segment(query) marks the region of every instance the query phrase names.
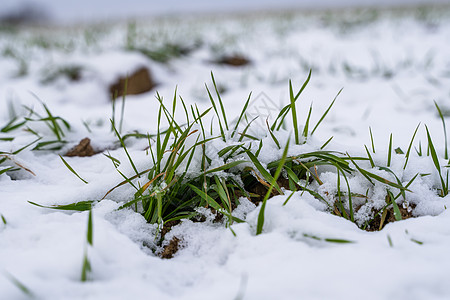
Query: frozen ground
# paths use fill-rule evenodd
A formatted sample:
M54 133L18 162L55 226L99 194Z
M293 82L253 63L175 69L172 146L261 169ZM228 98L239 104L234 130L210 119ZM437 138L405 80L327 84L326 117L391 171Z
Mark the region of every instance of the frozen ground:
M147 224L141 215L131 210L117 210L120 204L133 198L133 190L130 186L117 189L93 208L93 246L86 246L87 212L57 211L30 205L28 201L46 205L58 205L98 199L123 179L109 159L100 154L87 158L66 158L67 162L90 184L85 184L67 169L59 156L88 136L96 149L116 149L117 139L110 130L111 106L107 91L107 83L142 66L148 66L159 85L155 89L169 102L176 88L187 104L197 104L202 111L210 106L204 84L211 86L210 70L223 91L222 98L230 119L237 118L249 92L253 92L249 114L260 116L254 126L265 126L265 120L289 101L288 80L298 89L312 68L312 78L296 105L303 121L313 102L312 124L316 123L340 89L344 88L329 114L306 147L316 148L334 135L327 149L347 152L355 156L366 156L364 144L371 149L370 126L376 149L375 159L378 165L386 161L390 133L395 148L407 149L416 126L421 123L413 146L426 152L427 139L424 124L428 126L441 162L445 167L443 129L433 101L437 101L445 116L450 110L450 18L448 9L422 10L380 12L368 10L338 15L332 13L252 15L211 19L162 19L132 24L106 24L80 28L1 30L0 38L0 128L9 122L13 110L19 115L26 115L25 104L43 115L45 110L35 96L44 101L54 115L64 117L72 126L64 138L69 142L59 151L31 151L32 146L11 157L34 174L24 170L0 174L0 269L0 299L29 299L12 277L21 282L36 299L300 299L450 299L450 273L450 215L447 209L450 198L437 196L439 178L430 155L419 156L413 148L408 168L403 171L404 155L393 155L392 164L406 182L417 173L424 174L411 187L410 201L416 205L415 217L389 224L380 232L366 232L343 218L330 214L323 203L306 193L296 193L284 207L285 195L268 200L263 235L254 235L260 207L243 200L236 212L247 222L232 225L235 235L222 224L209 221L197 223L187 220L174 227L168 235L182 238L184 247L172 259L164 260L154 255L156 226ZM157 107L154 91L126 98L122 134L134 131L156 133ZM123 50L129 45L158 51L169 43L193 49L189 54L172 58L166 63L155 62L140 53ZM33 134L20 129L0 133L0 152L14 152L36 139ZM148 141L128 140L128 149L139 171L149 168L151 161L145 150ZM211 63L224 55L241 54L251 59L251 65L238 68ZM82 80L73 82L63 76L51 77L62 67L81 66ZM134 172L122 147L109 152L123 162L119 170L130 177ZM86 248L92 269L89 282L80 282L83 258ZM28 125L49 141L53 133L37 121ZM350 185L363 194L367 183L356 176ZM280 156L269 148L262 156L266 163ZM116 102L116 118L120 120L121 100ZM324 171L319 174L324 180L337 176ZM329 240L345 240L353 243L334 243ZM334 181L323 189L333 190ZM290 151L300 151L305 148L297 146Z

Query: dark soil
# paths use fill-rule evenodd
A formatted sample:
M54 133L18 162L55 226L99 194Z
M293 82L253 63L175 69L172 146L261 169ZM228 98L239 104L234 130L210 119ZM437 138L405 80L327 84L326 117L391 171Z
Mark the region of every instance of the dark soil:
M382 219L382 214L377 214L377 215L370 224L371 225L364 230L369 231L378 231L384 228L385 225L396 221L393 208L392 206L386 209L386 215L385 219L383 223L381 223ZM402 220L413 218L412 211L408 213L408 209L404 208L403 208L400 204L399 209L401 213Z
M120 97L124 95L132 95L141 94L149 91L153 89L156 85L151 76L149 69L145 67L142 67L135 72L131 74L126 77L121 77L115 82L110 85L109 90L110 95L115 98ZM126 84L126 89L124 88Z
M172 228L173 227L181 223L181 221L179 220L173 220L171 221L165 222L161 231L161 240L163 240L165 236Z
M64 155L70 157L76 156L81 157L93 156L97 153L95 152L90 144L90 140L89 138L85 138L81 140L79 144L70 150Z
M175 237L173 237L170 241L168 245L166 245L160 255L160 257L164 259L168 259L173 258L174 254L180 249L180 244L181 240L179 238Z
M217 63L226 65L238 67L247 65L251 63L251 61L247 58L243 56L238 55L235 55L231 56L224 56L217 60Z

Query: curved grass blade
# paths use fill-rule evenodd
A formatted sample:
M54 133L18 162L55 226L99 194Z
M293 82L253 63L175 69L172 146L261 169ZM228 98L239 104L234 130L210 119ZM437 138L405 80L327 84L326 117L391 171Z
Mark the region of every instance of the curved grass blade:
M279 194L283 194L282 190L281 189L270 173L265 169L254 155L248 149L246 152L249 157L257 169L261 174L266 182L270 183L275 188ZM279 165L282 162L283 158L279 161ZM283 160L283 164L284 166L284 162ZM286 160L286 158L283 159Z
M27 202L31 204L42 208L71 211L86 211L91 209L92 207L96 202L95 200L90 200L86 201L80 201L76 203L71 204L63 205L46 206L30 201Z
M425 125L426 130L427 134L428 144L428 150L432 158L432 159L440 178L442 189L442 196L446 196L448 193L448 185L444 180L442 176L442 173L438 157L427 126Z
M78 175L76 171L67 163L61 155L59 155L59 156L67 168L83 182L86 184L88 184L88 182Z
M139 177L140 177L139 173L130 155L129 154L124 142L122 138L116 128L113 120L111 118L110 121L112 125L112 127L118 138L120 143L124 149L125 152L128 158L133 169L138 176Z

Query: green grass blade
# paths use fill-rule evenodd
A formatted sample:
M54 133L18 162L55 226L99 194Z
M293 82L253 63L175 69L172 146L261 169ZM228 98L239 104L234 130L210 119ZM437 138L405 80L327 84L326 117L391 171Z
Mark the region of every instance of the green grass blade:
M34 299L36 298L35 296L28 287L15 277L11 274L8 272L4 271L4 275L24 294L30 298Z
M342 92L343 88L341 88L327 109L321 117L318 122L313 129L311 133L312 136L320 124L324 119L328 113L335 102L337 98L340 94Z
M231 138L233 138L237 131L239 125L244 116L251 98L252 93L250 91L250 93L246 102L245 103L240 115L235 125L235 127L231 135Z
M89 201L80 201L72 204L62 205L47 206L41 205L31 201L27 202L31 204L42 208L71 211L85 211L90 210L96 201L92 200L87 200Z
M217 106L213 98L207 85L205 84L206 89L208 94L208 96L212 105L216 115L218 119L219 128L221 133L222 138L225 142L226 139L223 125L222 124L222 123L219 112L218 111Z
M93 224L92 209L89 210L88 219L87 236L87 241L92 247L93 245Z
M8 168L0 169L0 175L1 175L5 173L14 169L14 167L6 167Z
M388 151L387 167L390 167L391 163L392 148L393 138L392 134L391 132L390 137Z
M266 122L269 133L272 138L272 139L277 146L279 150L280 148L281 150L281 147L278 140L273 133L269 126L268 120L266 118Z
M270 186L262 202L259 214L258 213L258 218L256 231L256 235L257 235L261 234L263 230L264 220L265 209L267 201L271 194L272 190L277 184L276 182L284 167L286 159L289 146L289 140L288 140L284 150L283 153L282 157L278 165L277 169L271 182L270 181Z
M306 140L308 136L309 126L310 119L312 111L312 105L311 103L310 107L305 124L303 132L303 134L302 134L305 139Z
M342 170L342 174L344 177L344 179L346 182L348 193L349 210L350 212L350 219L353 223L355 221L354 218L354 213L352 199L352 195L350 185L348 181L347 175L346 177L344 170L343 172Z
M380 182L398 189L400 190L411 191L399 184L395 183L392 182L382 177L372 173L363 169L357 165L354 159L347 154L349 158L355 166L360 173L370 182L374 184L372 180L370 179L373 179Z
M376 167L375 166L373 159L366 145L364 145L366 152L368 156L369 160L370 163L372 168Z
M204 172L204 174L208 175L209 174L213 173L227 170L247 161L241 160L239 161L235 161L222 165L222 166L211 169Z
M436 101L434 101L434 103L438 112L439 115L442 122L444 134L444 143L445 150L444 157L447 161L448 157L448 147L447 136L445 120L441 110Z
M294 195L295 191L292 191L292 192L287 198L283 204L284 207L289 201L292 197Z
M5 125L5 126L0 129L0 132L5 133L12 131L20 127L24 126L27 122L29 120L25 120L16 124L13 123L18 119L16 118L14 118Z
M266 182L271 183L274 181L274 180L271 174L265 169L254 155L248 150L246 152L250 159L253 163L257 169L261 174ZM277 191L278 193L283 194L282 190L276 182L276 180L273 184L273 186ZM278 162L281 163L281 160Z
M411 152L412 144L413 146L414 139L416 136L418 128L419 130L420 123L419 123L414 131L414 133L412 137L410 142L409 143L408 150L406 152L405 156L406 158L405 163L403 167L403 170L407 168L406 167L408 164L409 156Z
M369 127L370 138L371 140L372 152L375 153L375 149L374 140L371 127Z
M391 191L388 190L388 196L390 199L391 203L393 206L394 216L397 222L402 220L402 216L399 208L396 202L395 201L394 196Z
M89 274L90 274L92 270L90 262L87 255L87 251L86 251L83 258L82 272L81 277L81 282L85 282L89 280Z
M300 144L299 134L298 130L298 126L297 113L295 103L296 99L295 99L293 90L292 83L293 82L289 81L289 85L290 101L290 108L292 116L293 122L294 134L295 140L295 144Z
M133 169L138 176L139 173L130 155L129 154L124 142L122 138L116 128L113 120L111 119L110 119L113 129L116 134L118 138L120 143L124 149L125 152L128 158Z
M241 136L238 141L240 142L242 141L244 137L248 137L248 135L246 133L250 127L250 125L259 117L257 116L251 120L244 129L242 133L240 134Z
M320 150L323 150L331 141L334 137L335 136L331 136L320 148Z
M448 193L448 186L443 179L440 165L438 157L427 126L425 125L426 130L427 134L428 144L428 150L432 158L432 159L440 178L442 189L442 195L440 196L446 196Z
M82 178L82 177L78 175L76 171L71 167L61 155L59 155L59 156L67 168L76 176L83 182L86 184L88 184L88 182Z
M212 80L215 90L216 94L218 98L219 104L221 108L222 113L225 126L225 127L227 131L229 130L228 126L227 117L226 119L226 114L221 97L216 84L214 76L212 70L211 72L211 76Z

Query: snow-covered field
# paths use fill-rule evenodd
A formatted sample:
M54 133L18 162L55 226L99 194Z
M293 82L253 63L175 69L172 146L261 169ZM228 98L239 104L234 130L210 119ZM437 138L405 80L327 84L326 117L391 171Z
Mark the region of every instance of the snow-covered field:
M101 24L72 28L0 28L0 160L0 215L0 299L262 299L450 299L450 247L450 196L439 196L447 182L444 130L435 103L440 107L445 119L450 113L450 8L387 11L363 10L348 12L282 13L140 20L126 24ZM237 119L248 97L252 93L247 115L249 120L257 116L248 133L260 136L266 134L259 158L264 165L281 158L283 149L278 149L268 133L266 119L273 121L280 109L290 102L289 79L297 92L311 71L311 79L297 102L298 119L302 128L312 102L311 126L317 123L337 94L343 88L332 108L315 133L302 145L295 145L291 137L288 156L318 150L330 137L334 137L324 149L367 159L366 146L377 167L372 168L367 160L357 162L370 172L397 182L392 174L379 168L389 166L403 186L411 182L404 201L399 197L397 203L415 217L389 223L380 231L369 232L361 229L385 203L387 186L377 181L373 184L361 174L347 175L352 193L364 195L355 214L356 224L336 215L321 201L306 192L295 192L284 206L290 191L267 200L263 233L256 235L260 207L243 198L232 214L246 221L227 228L225 222L214 222L207 209L200 209L206 216L206 222L182 221L167 234L163 246L157 243L158 225L147 223L141 213L118 207L133 199L135 191L131 185L122 185L93 206L93 244L87 242L88 211L53 210L32 205L29 201L45 206L63 205L100 199L124 179L109 158L101 154L88 157L67 157L63 158L88 185L73 174L59 157L88 136L94 148L122 161L118 169L128 178L135 174L127 153L139 171L150 169L153 165L147 139L128 138L126 142L128 153L120 145L109 120L114 118L123 135L134 132L156 134L159 104L155 96L157 91L170 109L175 89L188 106L196 104L200 112L212 106L204 83L213 91L211 71L214 75L229 121ZM158 85L151 92L127 96L124 106L119 98L112 109L107 85L143 66L148 67ZM56 143L45 147L63 145L59 150L31 150L40 143L58 138L43 121L34 121L47 116L43 103L56 116L63 118L70 124L70 130L62 124L64 144ZM323 184L313 181L307 186L329 200L337 193L336 170L324 167L317 174ZM180 238L182 247L171 259L162 259L156 255L172 237ZM241 55L251 60L250 64L239 67L216 64L216 60L227 55ZM394 149L400 148L406 153L415 130L419 126L405 169L405 154L395 154ZM136 49L146 49L168 58L165 62L153 60ZM288 128L275 133L283 147L293 132ZM85 258L89 259L91 270L85 283L80 279ZM190 51L182 55L169 55L167 46ZM426 124L438 157L429 149ZM6 125L15 118L13 125L32 118L15 130ZM391 163L387 163L390 134L392 138ZM183 120L184 112L179 101L177 118ZM67 74L75 70L79 80L71 80ZM213 147L225 147L224 143L214 139ZM194 158L191 172L201 163ZM347 190L345 180L341 179L342 190ZM206 118L214 118L211 110ZM259 148L253 143L252 152Z

